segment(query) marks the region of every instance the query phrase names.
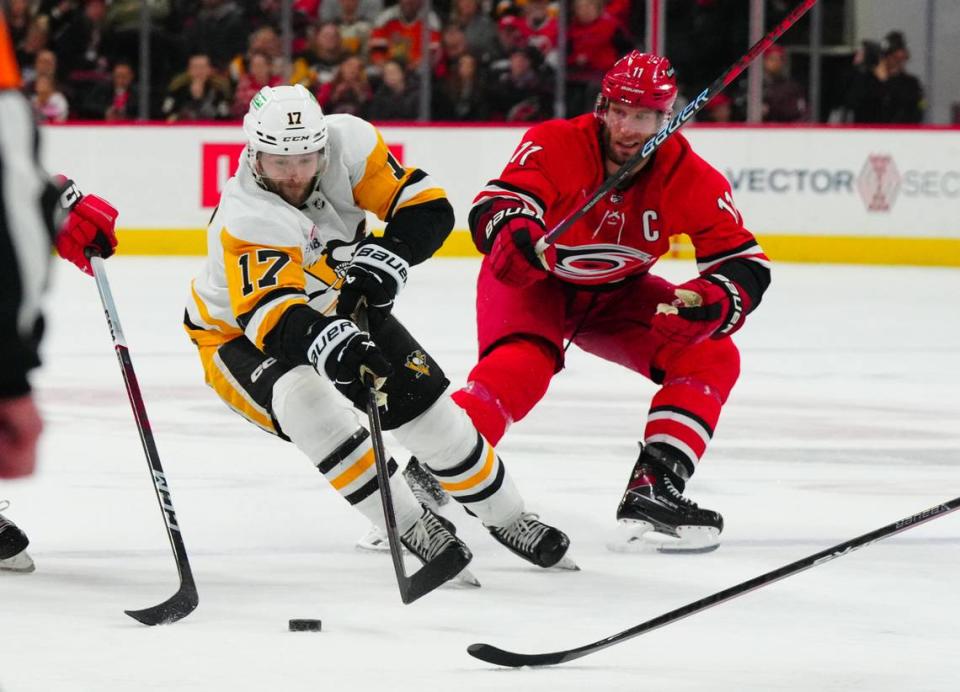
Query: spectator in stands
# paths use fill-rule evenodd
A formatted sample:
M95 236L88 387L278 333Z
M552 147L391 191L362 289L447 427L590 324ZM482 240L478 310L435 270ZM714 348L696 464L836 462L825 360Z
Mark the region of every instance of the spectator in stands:
M103 28L105 33L106 51L111 59L139 60L139 49L141 30L141 20L143 0L111 0L106 6ZM171 6L170 0L153 0L147 3L151 26L154 30L151 34L152 39L158 36L158 29L164 25L170 14ZM157 50L158 46L154 45L152 50Z
M248 38L248 48L246 54L235 56L231 62L228 70L231 81L236 85L242 76L248 71L248 64L252 54L259 53L267 58L272 75L282 75L284 71L284 59L281 39L276 30L269 26L264 26L252 32Z
M241 119L249 109L251 100L265 86L273 87L282 84L282 79L272 71L270 56L260 52L254 52L247 61L247 69L240 78L236 86L233 101L232 114L234 118Z
M333 80L340 65L346 56L338 26L332 22L327 22L319 26L313 34L309 50L302 54L295 60L291 77L291 83L299 83L314 91Z
M367 22L372 26L383 9L383 0L325 0L321 3L320 12L320 19L324 22L332 22L345 23L353 18Z
M472 53L465 53L459 57L453 70L439 82L432 115L435 120L482 121L489 119L489 100L480 76L478 59Z
M497 28L493 20L482 12L479 0L456 0L452 23L463 30L469 51L475 55L486 55L491 53L497 45Z
M374 65L382 65L388 60L400 60L411 69L416 69L425 51L422 45L422 25L420 16L424 0L398 0L398 4L385 10L377 19L369 41L370 59ZM434 57L440 50L440 23L435 13L431 11L427 19L429 30L429 51Z
M550 4L547 0L528 0L523 7L523 30L527 44L533 46L544 56L546 63L552 67L557 67L559 58L557 54L558 34L558 24ZM602 0L596 0L602 4Z
M375 121L398 120L416 120L419 114L419 89L415 86L401 63L396 60L388 60L382 67L382 83L375 93L369 104L368 113L368 119Z
M56 89L56 84L54 78L45 74L41 74L36 78L34 92L31 98L31 103L38 122L65 122L70 111L66 97Z
M571 115L581 114L593 109L603 76L613 65L619 57L633 48L629 39L620 23L604 11L603 0L573 0L573 15L569 30L569 48L567 58L568 107Z
M183 121L198 121L227 119L230 114L230 102L222 85L215 78L209 57L204 54L194 54L189 59L187 72L174 79L170 86L167 96L162 105L162 113L168 122Z
M19 60L21 49L31 26L35 19L34 8L29 0L9 0L5 3L4 12L11 42ZM21 61L21 65L26 64Z
M509 60L509 70L500 76L490 89L491 109L506 121L537 121L552 117L553 113L552 103L553 85L552 80L540 69L543 63L543 57L539 51L532 46L512 51Z
M329 0L325 3L321 3L321 0L293 0L292 5L292 11L303 16L307 23L313 23L319 20L319 12L321 4L332 4L338 0Z
M359 0L340 0L340 2L325 2L321 8L332 6L339 9L339 15L336 19L324 21L335 21L339 27L344 51L348 54L360 56L365 62L368 55L368 45L373 26L373 19L377 15L369 15L364 13L363 8L364 3ZM371 3L375 5L379 3Z
M242 54L247 46L246 36L251 32L240 8L234 0L200 0L200 9L188 23L185 30L185 42L187 50L192 54L203 53L208 56L211 64L218 69L224 69L238 54Z
M442 80L446 75L453 74L456 70L456 65L460 58L468 52L468 45L465 33L459 25L451 24L443 28L441 43L441 56L435 70L436 78Z
M134 70L130 64L125 62L118 62L113 68L111 81L94 85L83 105L82 112L83 116L93 119L112 121L126 121L133 120L137 116L139 104L139 94L138 87L134 83Z
M362 117L365 113L372 96L372 89L367 79L363 61L357 56L349 56L340 65L334 79L319 90L317 98L324 112L329 114L338 113L347 113Z
M497 27L497 43L493 51L489 55L481 56L484 69L490 74L492 80L496 81L500 76L510 71L510 55L516 50L528 46L522 27L522 20L512 15L506 15L499 20Z
M23 68L22 75L24 87L24 92L29 95L35 93L35 81L41 77L48 77L56 82L58 69L58 60L57 56L53 51L46 49L42 49L36 53L32 67Z
M764 77L763 82L763 121L768 122L799 122L807 119L807 103L803 88L788 76L786 53L782 46L775 44L764 53L763 60Z
M37 54L47 48L49 35L47 28L47 21L45 17L35 17L31 20L24 37L19 47L16 51L16 58L19 64L24 70L23 79L25 84L32 75L30 66L34 65Z
M910 56L903 34L898 31L890 31L881 44L879 61L871 68L867 65L856 73L856 78L851 85L849 106L855 123L919 123L923 120L926 104L922 85L916 77L907 73L905 68Z
M63 72L67 80L75 89L77 94L82 92L76 88L92 83L107 82L108 62L104 54L104 34L106 11L105 0L87 0L82 3L74 3L71 10L61 15L59 29L52 34L52 46L63 65Z
M238 4L244 5L246 17L246 33L265 27L270 27L279 32L283 24L283 0L238 0ZM291 7L292 42L291 48L294 55L302 52L307 49L309 29L318 22L316 9L309 0L293 0Z
M711 99L702 110L697 117L698 122L728 123L733 121L733 109L734 103L730 96L722 92Z

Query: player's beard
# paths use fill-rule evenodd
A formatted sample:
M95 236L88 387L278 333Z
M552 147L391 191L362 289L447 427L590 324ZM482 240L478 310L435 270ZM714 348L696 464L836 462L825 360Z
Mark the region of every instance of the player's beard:
M278 180L264 179L270 190L279 196L290 205L298 208L304 204L311 193L315 179L311 179L303 183L297 183L293 181L285 180Z
M604 152L607 159L616 165L621 166L642 147L646 137L640 136L631 139L633 146L627 148L623 146L623 142L615 143L609 128L604 127L603 134Z
M602 139L604 147L604 156L608 161L618 167L623 165L641 149L650 136L656 134L656 132L648 133L640 133L629 138L622 138L618 144L614 142L613 137L609 128L604 125ZM647 162L643 161L634 168L633 172L639 171ZM630 147L624 146L624 140L629 141Z

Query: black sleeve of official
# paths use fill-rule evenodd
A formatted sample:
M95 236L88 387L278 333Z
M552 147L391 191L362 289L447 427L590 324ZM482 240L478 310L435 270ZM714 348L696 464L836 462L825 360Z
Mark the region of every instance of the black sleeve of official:
M442 198L403 208L395 213L385 229L385 237L396 243L402 244L406 250L405 257L411 266L421 263L434 255L452 231L455 219L453 208L447 199Z
M31 391L26 373L40 364L38 352L44 325L41 310L41 301L48 277L53 230L52 211L57 199L54 189L38 161L38 136L31 107L18 92L0 91L0 120L7 136L0 142L0 364L0 399L21 396Z
M750 304L749 312L753 311L760 303L763 295L771 281L771 272L768 268L754 261L743 258L738 258L727 261L710 271L711 274L720 274L734 281L748 295Z

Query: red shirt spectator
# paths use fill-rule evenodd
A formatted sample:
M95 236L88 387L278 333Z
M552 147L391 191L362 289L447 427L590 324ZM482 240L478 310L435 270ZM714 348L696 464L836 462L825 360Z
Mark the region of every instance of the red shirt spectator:
M246 72L239 79L235 90L232 111L232 115L236 118L241 118L248 111L251 99L265 86L277 86L283 83L279 76L272 74L271 63L267 55L258 52L252 54L249 58Z
M568 54L568 64L573 72L580 72L580 78L589 78L595 74L598 80L631 46L621 25L611 16L603 11L603 0L574 0L574 14L569 31L570 50Z

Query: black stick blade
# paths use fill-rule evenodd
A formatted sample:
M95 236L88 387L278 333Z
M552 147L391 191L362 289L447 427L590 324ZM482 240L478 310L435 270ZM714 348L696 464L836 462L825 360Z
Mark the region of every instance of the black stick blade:
M404 604L410 604L458 575L470 563L470 556L466 555L458 546L452 545L438 555L432 560L424 565L401 584L401 599Z
M523 654L507 651L485 643L476 643L469 646L467 651L471 656L488 663L508 667L537 666L554 665L578 656L570 656L571 652L566 651L538 654Z
M195 610L198 605L198 594L196 588L185 585L167 601L152 607L140 610L124 610L126 614L145 625L150 626L169 624L179 621Z

